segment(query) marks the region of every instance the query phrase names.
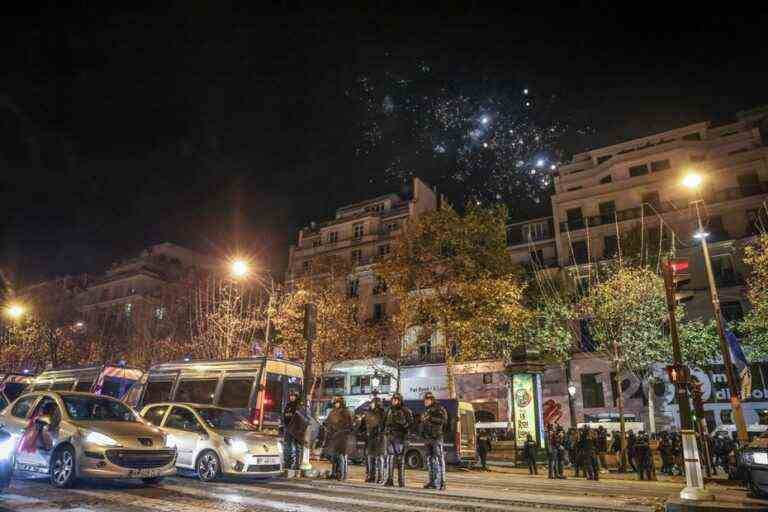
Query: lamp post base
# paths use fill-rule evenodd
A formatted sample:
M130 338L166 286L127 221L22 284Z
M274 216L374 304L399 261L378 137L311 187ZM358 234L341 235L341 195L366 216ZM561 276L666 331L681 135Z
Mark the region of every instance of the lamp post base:
M713 494L705 489L701 465L699 457L697 440L695 431L690 430L682 430L682 437L683 451L685 463L686 486L680 493L680 498L693 501L705 501L713 499Z
M714 496L711 492L704 488L692 487L687 487L680 491L680 498L684 500L695 501L710 501L714 499Z

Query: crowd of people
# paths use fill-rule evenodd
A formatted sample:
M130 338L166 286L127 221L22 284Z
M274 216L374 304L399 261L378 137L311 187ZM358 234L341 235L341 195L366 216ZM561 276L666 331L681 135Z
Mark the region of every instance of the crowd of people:
M582 475L589 480L598 480L600 473L608 471L607 454L613 454L617 461L617 469L636 472L640 480L656 480L655 449L661 461L660 473L668 475L685 475L685 468L681 433L674 431L665 431L648 435L644 430L637 433L631 430L627 432L625 449L622 454L621 434L617 431L610 434L602 425L595 429L587 425L566 430L559 425L548 427L546 438L546 446L548 473L549 479L565 479L564 468L571 467L576 477ZM732 469L732 454L736 444L727 433L721 432L712 437L705 435L699 439L699 452L704 463L708 465L713 474L717 474L718 469L728 474ZM537 474L536 461L536 444L530 435L522 448L522 454L531 474ZM701 442L706 443L706 447L702 447Z

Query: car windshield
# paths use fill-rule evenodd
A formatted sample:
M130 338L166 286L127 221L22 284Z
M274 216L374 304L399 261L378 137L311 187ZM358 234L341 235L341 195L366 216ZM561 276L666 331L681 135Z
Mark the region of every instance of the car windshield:
M68 413L73 420L78 421L103 421L134 422L138 421L133 411L128 407L119 401L108 398L95 396L84 396L70 395L62 397Z
M250 424L246 419L226 409L212 408L196 408L195 410L210 428L221 430L252 431L256 428Z

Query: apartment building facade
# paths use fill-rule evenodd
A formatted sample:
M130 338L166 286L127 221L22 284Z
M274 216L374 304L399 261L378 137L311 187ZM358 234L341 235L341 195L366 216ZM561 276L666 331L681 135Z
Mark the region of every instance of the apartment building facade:
M359 310L360 320L380 320L393 312L397 305L374 272L375 263L386 256L405 225L420 214L437 208L439 198L435 191L418 178L414 178L411 184L398 193L391 193L338 208L333 219L321 222L314 222L299 231L297 243L290 247L287 280L311 274L314 262L321 258L331 256L352 262L353 271L346 284L349 295L360 299Z

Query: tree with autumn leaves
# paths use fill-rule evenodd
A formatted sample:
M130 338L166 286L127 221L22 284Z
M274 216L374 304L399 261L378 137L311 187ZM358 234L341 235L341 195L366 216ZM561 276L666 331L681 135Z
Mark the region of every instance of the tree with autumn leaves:
M474 359L504 352L510 354L512 347L527 342L519 334L525 331L532 317L522 303L525 286L517 269L510 257L506 242L506 208L500 207L470 207L463 215L448 207L424 213L404 227L403 233L395 243L389 256L377 265L376 271L386 282L390 292L396 297L403 318L418 330L421 339L440 333L444 346L450 396L455 396L453 365L460 360Z

